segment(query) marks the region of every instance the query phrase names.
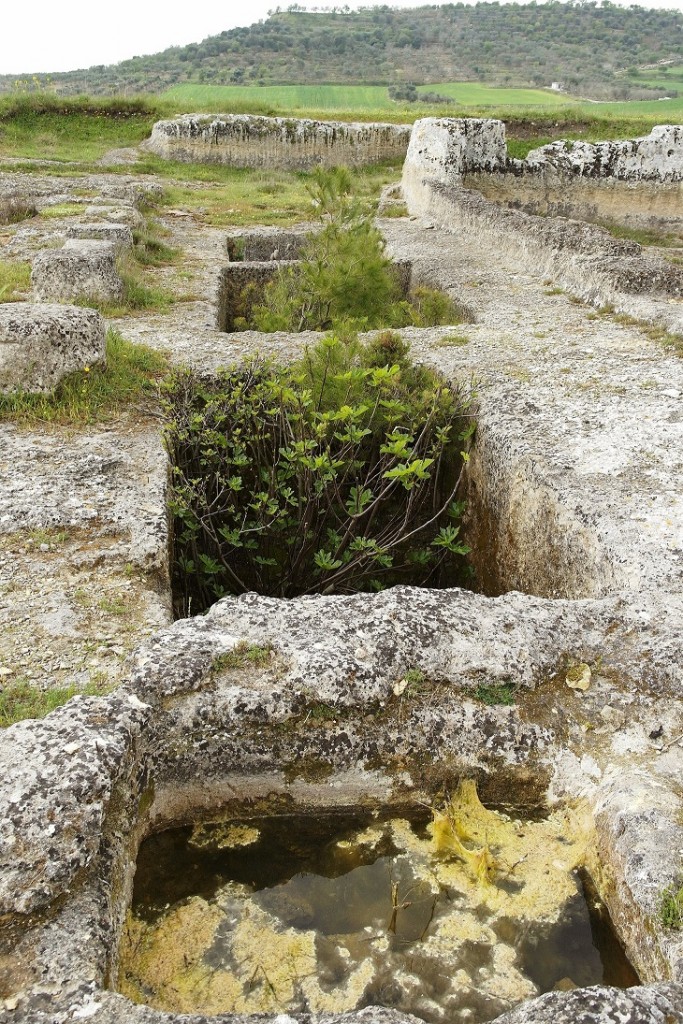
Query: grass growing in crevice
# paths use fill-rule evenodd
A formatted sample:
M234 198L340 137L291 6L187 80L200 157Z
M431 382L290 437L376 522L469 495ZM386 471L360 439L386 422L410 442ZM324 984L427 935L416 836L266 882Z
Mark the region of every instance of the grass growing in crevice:
M106 366L98 365L72 374L63 380L51 394L12 393L0 395L0 420L10 420L25 424L48 422L60 424L73 423L85 423L109 419L122 410L137 409L142 416L155 411L158 393L158 385L169 369L168 359L163 354L146 346L128 342L117 331L109 330L106 344Z
M480 684L474 691L473 695L475 699L488 706L494 706L498 705L511 706L517 703L516 694L517 688L511 683L504 684Z
M52 711L66 703L77 694L88 696L103 696L111 689L94 683L81 687L73 686L44 690L35 686L26 680L18 680L4 685L0 691L0 728L6 728L17 722L28 719L42 719Z
M661 923L667 928L677 930L683 929L683 885L679 888L673 887L668 888L662 892L660 897L659 914Z
M30 288L31 263L20 261L0 261L0 303L14 302L23 300Z
M59 219L82 214L85 208L82 204L69 202L64 202L44 207L40 212L40 217L48 219Z
M599 221L598 224L616 238L634 241L645 247L653 246L670 248L683 247L683 238L669 233L663 233L652 229L629 227L612 221Z
M133 230L133 257L136 263L141 266L167 266L177 263L181 257L180 250L168 245L163 241L161 229L158 224L148 219L144 227Z
M264 667L271 662L273 653L273 645L263 645L249 644L245 641L241 641L230 651L218 656L212 664L212 671L216 673L224 671L251 667L256 668Z
M96 296L83 296L73 301L77 305L97 309L106 317L121 317L144 311L167 313L175 302L184 300L163 287L147 283L144 276L143 269L137 261L134 254L130 252L123 252L117 259L117 269L123 285L122 295L120 301L106 301Z
M596 319L600 317L609 317L615 322L623 325L637 327L646 337L673 352L676 356L683 357L683 335L669 330L662 325L641 320L625 313L616 313L613 306L609 305L600 308L592 314L588 314L588 319Z

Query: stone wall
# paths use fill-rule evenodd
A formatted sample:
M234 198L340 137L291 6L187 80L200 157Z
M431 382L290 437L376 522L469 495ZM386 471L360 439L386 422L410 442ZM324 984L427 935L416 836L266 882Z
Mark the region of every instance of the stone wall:
M404 189L413 194L413 212L419 212L419 183L426 178L446 186L459 185L476 191L492 202L533 214L619 223L626 226L668 232L683 232L683 126L658 126L646 137L631 140L594 143L558 141L530 152L525 160L510 159L507 154L504 127L501 121L474 119L429 119L416 122L404 171Z
M355 166L391 160L399 161L405 157L411 131L410 125L322 122L308 119L274 118L240 114L213 115L187 114L176 119L156 122L145 148L165 158L187 162L219 163L242 167L275 167L287 169L306 169L319 164L329 166L342 164Z
M615 238L601 227L577 220L541 216L524 211L530 194L527 185L536 173L537 193L549 210L548 190L543 183L542 161L534 165L518 161L501 162L501 121L475 121L472 128L463 119L444 120L427 119L417 123L404 166L402 189L410 212L454 232L485 238L503 252L553 279L579 298L598 306L613 305L621 312L647 319L647 301L658 299L659 309L655 317L670 330L679 331L683 328L681 313L671 301L683 297L683 268L644 250L638 243ZM595 214L603 201L613 209L620 204L617 187L630 188L632 208L641 203L642 220L649 224L648 203L661 189L682 187L672 177L671 163L662 162L662 183L654 182L653 156L650 161L647 180L601 177L607 165L600 146L595 146L596 160L590 168L584 168L576 182L587 181L597 199L591 208ZM586 203L580 199L580 182L572 210L587 213ZM614 160L612 164L624 174L636 171ZM665 191L660 208L673 199ZM569 190L558 187L558 195L565 197ZM677 221L683 230L683 217L679 212Z

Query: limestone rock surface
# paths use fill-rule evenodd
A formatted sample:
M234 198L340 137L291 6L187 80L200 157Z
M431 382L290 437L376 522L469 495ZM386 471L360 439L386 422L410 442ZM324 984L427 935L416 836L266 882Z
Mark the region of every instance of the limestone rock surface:
M404 157L412 128L408 125L325 122L308 119L276 118L242 114L204 115L195 113L156 123L145 147L163 157L183 161L223 163L244 167L278 167L290 169L304 169L317 165L357 165Z

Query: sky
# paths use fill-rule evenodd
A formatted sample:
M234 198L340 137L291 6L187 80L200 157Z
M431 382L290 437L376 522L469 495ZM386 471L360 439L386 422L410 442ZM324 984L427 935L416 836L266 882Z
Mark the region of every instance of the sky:
M196 0L190 3L174 0L164 5L142 0L117 0L112 5L95 4L90 0L34 0L30 3L5 0L0 33L0 74L45 73L78 69L100 64L111 64L134 56L157 52L171 46L198 42L206 37L237 26L246 26L266 17L268 10L277 6L278 0ZM642 6L683 10L683 0L647 0ZM406 8L420 6L431 0L384 0L391 6ZM372 0L336 0L337 5L346 4L350 7L371 6ZM335 0L298 0L300 6L333 5ZM284 9L291 0L279 0Z

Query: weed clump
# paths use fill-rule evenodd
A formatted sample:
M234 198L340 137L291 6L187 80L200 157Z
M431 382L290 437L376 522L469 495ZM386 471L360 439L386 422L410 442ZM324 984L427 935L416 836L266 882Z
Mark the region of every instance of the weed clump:
M22 222L37 215L38 211L33 201L20 196L10 196L0 202L0 225L9 225Z
M188 370L175 375L168 389L166 441L173 466L171 511L174 518L176 607L181 614L202 610L226 593L256 592L283 597L314 593L342 593L381 589L392 584L443 585L463 570L467 548L460 539L458 522L463 506L457 499L468 439L473 432L470 395L432 371L409 361L408 348L398 335L386 331L364 346L355 338L328 337L295 364L283 368L259 359L223 371L210 380Z

